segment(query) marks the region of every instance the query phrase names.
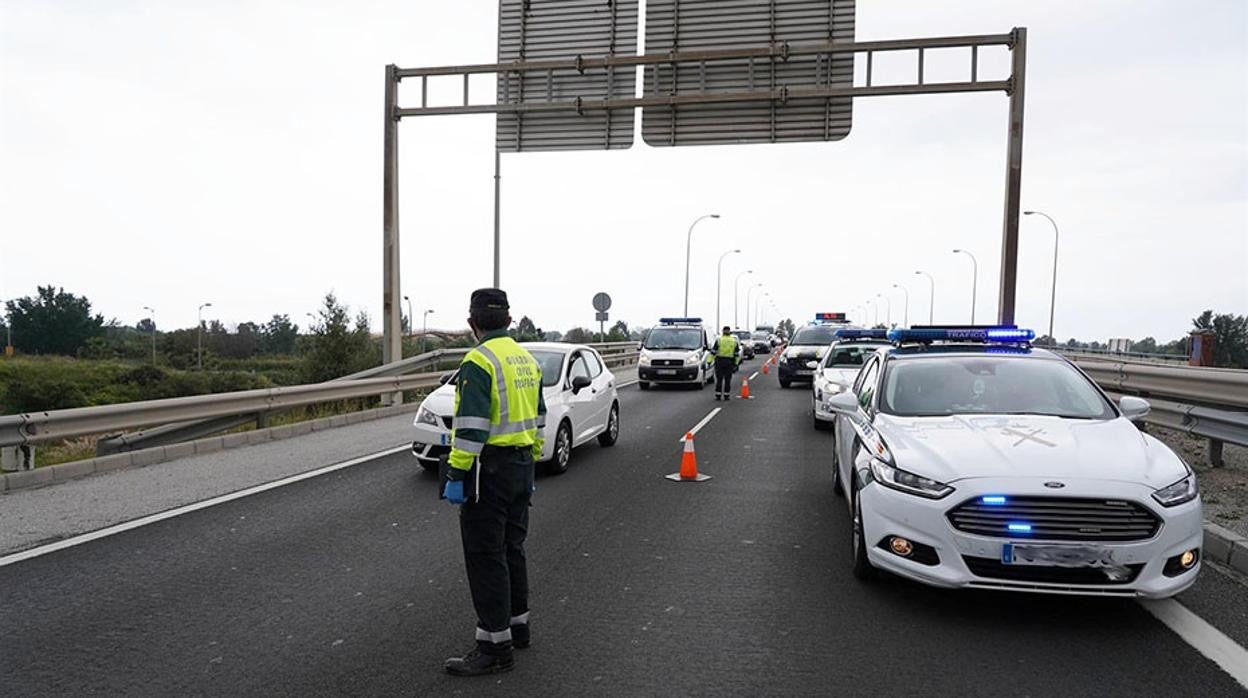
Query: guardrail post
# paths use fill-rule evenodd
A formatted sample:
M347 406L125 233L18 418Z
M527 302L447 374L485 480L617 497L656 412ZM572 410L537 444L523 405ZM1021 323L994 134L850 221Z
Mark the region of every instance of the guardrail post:
M35 446L25 444L0 448L0 471L13 472L34 469Z
M1209 458L1210 462L1213 467L1221 467L1224 465L1223 452L1223 446L1224 442L1210 437L1209 442Z

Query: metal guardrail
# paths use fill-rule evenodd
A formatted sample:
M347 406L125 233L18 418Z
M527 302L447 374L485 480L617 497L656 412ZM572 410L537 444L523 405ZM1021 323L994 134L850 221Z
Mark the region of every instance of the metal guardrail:
M1127 361L1176 365L1186 365L1190 358L1185 355L1135 352L1116 352L1103 349L1054 347L1046 346L1044 348L1058 352L1071 357L1080 355Z
M375 375L432 368L449 359L457 361L468 352L467 348L436 351L324 383L88 407L0 417L0 447L13 447L163 424L174 431L149 430L147 440L132 434L124 439L125 450L200 437L244 423L262 415L324 402L372 397L384 394L438 387L441 383L441 371L428 371L406 375ZM617 368L635 365L639 354L637 342L588 345L599 351L608 367Z
M1071 360L1106 390L1137 395L1148 398L1158 398L1213 407L1248 409L1248 370L1179 366L1168 366L1107 360L1098 357L1068 356Z

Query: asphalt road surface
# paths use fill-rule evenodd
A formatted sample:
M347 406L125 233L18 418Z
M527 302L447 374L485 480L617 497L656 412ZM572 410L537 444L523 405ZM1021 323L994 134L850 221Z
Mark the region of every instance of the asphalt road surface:
M538 478L529 544L534 640L508 675L469 679L448 677L441 670L442 659L470 648L473 623L453 507L436 499L436 482L402 452L0 568L0 693L9 696L104 694L153 695L838 695L1245 695L1245 689L1134 601L933 590L897 579L861 584L849 572L849 525L844 503L831 492L827 435L811 430L807 390L780 390L772 374L752 382L755 400L714 403L712 390L622 390L622 435L616 447L583 446L565 476ZM1242 645L1248 637L1245 587L1208 569L1187 603ZM700 470L714 478L701 484L667 482L680 462L679 437L717 406L724 410L702 428L695 441Z

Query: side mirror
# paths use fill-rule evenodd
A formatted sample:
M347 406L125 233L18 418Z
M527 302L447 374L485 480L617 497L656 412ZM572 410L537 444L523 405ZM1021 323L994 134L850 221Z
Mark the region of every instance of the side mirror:
M1134 422L1141 420L1148 415L1151 409L1149 402L1144 399L1132 396L1122 396L1119 401L1119 407L1124 417Z
M579 393L583 389L588 387L592 384L592 380L586 376L578 376L572 379L572 391L574 395Z
M851 391L847 390L842 392L826 397L824 401L827 406L835 412L842 414L851 414L857 411L859 406L857 396Z
M439 381L440 385L444 385L451 381L456 372L448 372L440 375Z

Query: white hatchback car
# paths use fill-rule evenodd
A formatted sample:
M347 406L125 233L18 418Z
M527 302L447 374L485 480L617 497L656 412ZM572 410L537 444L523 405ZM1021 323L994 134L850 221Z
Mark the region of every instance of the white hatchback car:
M615 377L595 350L583 345L532 342L520 344L532 354L541 367L547 416L541 462L548 462L547 469L558 474L567 470L573 449L595 438L603 446L614 446L619 434L619 405ZM424 399L413 422L417 432L411 449L420 465L427 469L435 469L439 459L450 452L455 390L454 382L449 375L445 383Z
M814 375L812 389L812 403L813 425L816 430L826 431L833 429L836 413L827 401L834 395L849 390L863 364L877 349L890 345L885 338L886 330L847 328L836 330L837 340L828 347L819 363Z
M1048 593L1160 597L1176 595L1194 583L1199 572L1202 540L1202 508L1194 472L1177 454L1131 422L1148 414L1147 401L1125 396L1115 403L1065 358L1029 346L1030 330L961 327L891 330L896 347L878 350L865 364L851 389L830 399L837 411L833 488L849 495L854 574L867 579L879 568L929 585Z

